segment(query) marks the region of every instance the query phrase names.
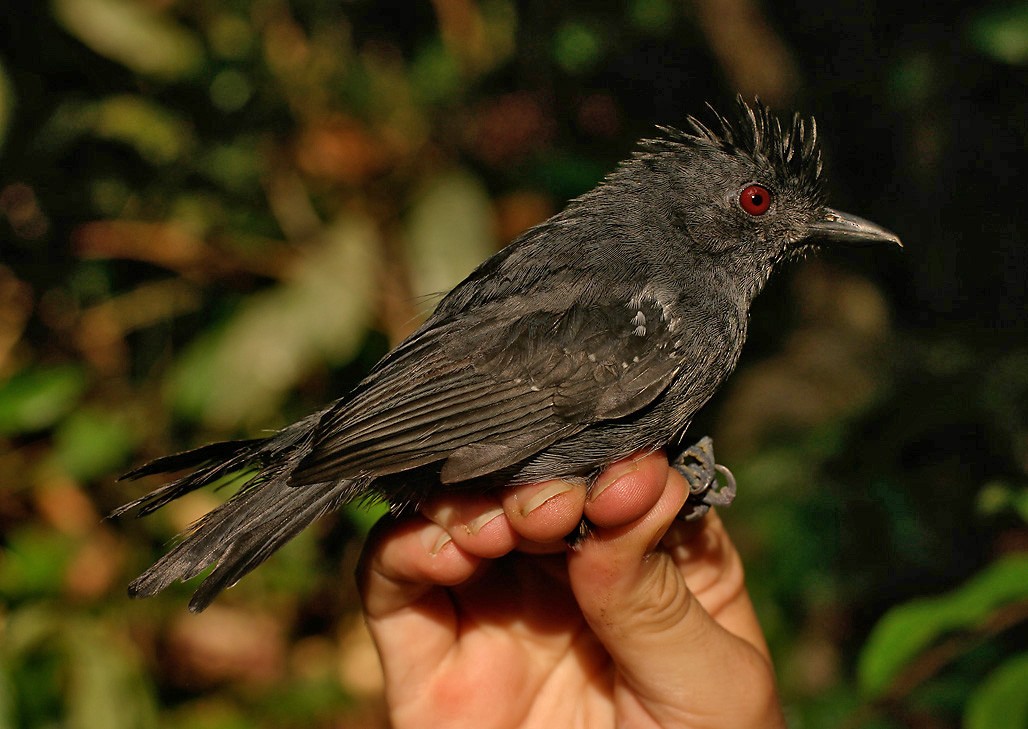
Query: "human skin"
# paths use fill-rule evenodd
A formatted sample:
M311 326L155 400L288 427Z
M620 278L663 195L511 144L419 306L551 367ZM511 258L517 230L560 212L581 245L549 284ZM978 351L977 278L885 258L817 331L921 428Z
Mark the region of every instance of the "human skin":
M741 559L715 512L692 524L676 518L689 493L685 481L658 451L618 462L601 474L589 495L583 484L555 481L516 487L495 495L450 496L434 500L414 516L379 523L368 542L357 574L367 620L383 663L387 701L393 727L505 729L538 727L740 729L785 727L767 647L745 586ZM584 514L595 528L571 550L561 538L575 528Z

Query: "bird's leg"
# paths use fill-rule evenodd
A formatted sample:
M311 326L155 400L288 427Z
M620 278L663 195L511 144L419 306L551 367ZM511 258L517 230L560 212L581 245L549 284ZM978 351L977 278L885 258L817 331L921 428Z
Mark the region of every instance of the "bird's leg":
M714 458L712 438L705 436L690 448L686 450L670 465L683 475L689 485L690 493L679 517L686 521L693 521L702 518L712 506L729 506L736 496L736 480L728 468L716 463ZM724 485L718 485L717 476L720 472L724 478Z

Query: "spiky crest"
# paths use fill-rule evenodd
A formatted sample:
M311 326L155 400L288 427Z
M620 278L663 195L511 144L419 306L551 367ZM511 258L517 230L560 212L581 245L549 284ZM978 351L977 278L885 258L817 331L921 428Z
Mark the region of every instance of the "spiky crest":
M642 147L645 153L672 151L677 146L711 146L730 154L745 154L759 163L766 164L788 177L817 200L823 197L822 156L815 119L804 120L798 113L794 114L789 127L784 130L779 120L769 108L757 98L751 107L740 95L737 99L737 119L733 121L707 104L719 128L715 131L691 115L686 120L692 132L683 131L669 126L657 126L665 138L643 140Z

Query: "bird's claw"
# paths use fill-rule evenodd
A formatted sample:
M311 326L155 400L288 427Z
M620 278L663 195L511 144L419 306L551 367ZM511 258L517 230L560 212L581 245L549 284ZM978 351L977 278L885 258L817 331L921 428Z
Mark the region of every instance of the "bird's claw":
M715 462L712 440L709 436L705 436L676 459L672 465L686 480L689 486L689 495L679 517L686 521L694 521L703 517L712 506L729 506L736 496L736 480L728 468ZM722 475L725 484L719 485L717 475Z

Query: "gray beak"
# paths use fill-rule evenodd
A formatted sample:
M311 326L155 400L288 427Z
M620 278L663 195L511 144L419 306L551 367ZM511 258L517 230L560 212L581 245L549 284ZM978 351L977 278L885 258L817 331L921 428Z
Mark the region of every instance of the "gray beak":
M820 242L862 246L881 243L892 244L902 247L902 243L897 235L863 218L829 208L824 208L822 219L811 225L806 239L812 243Z

